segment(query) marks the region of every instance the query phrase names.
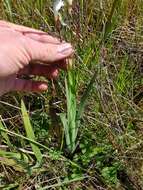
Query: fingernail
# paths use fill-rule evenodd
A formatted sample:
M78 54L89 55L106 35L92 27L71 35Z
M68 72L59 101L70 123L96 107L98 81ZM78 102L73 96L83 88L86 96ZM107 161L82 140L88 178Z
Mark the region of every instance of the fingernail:
M44 91L46 91L48 87L47 84L42 84L39 86L39 90Z
M73 49L71 45L67 43L66 44L60 45L58 49L58 53L66 55L70 53L72 53Z
M57 68L52 74L52 77L55 78L57 77L59 72Z

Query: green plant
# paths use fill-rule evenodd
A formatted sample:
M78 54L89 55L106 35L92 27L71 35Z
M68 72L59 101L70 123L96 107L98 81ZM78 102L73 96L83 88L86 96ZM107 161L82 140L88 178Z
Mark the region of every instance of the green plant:
M96 74L94 74L94 75L90 81L86 89L83 93L82 97L81 97L79 105L77 105L77 99L76 95L77 91L77 84L78 80L76 75L74 71L69 71L68 74L67 78L65 81L66 90L67 108L67 114L65 113L60 114L61 120L63 124L65 133L66 143L67 147L72 154L75 150L77 145L77 140L78 130L80 126L80 122L82 118L83 113L88 99L94 83Z

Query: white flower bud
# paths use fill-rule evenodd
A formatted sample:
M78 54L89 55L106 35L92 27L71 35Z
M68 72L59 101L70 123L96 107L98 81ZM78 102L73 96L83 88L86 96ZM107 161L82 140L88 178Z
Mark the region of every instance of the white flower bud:
M59 11L60 11L63 6L64 8L64 4L63 0L55 0L54 3L53 9L55 18L56 21L59 16Z

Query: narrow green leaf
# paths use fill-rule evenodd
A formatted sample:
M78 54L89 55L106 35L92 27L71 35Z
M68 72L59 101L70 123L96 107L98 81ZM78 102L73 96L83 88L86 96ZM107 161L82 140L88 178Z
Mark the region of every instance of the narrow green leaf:
M1 134L3 138L4 139L6 144L10 147L12 146L12 145L6 132L2 132L1 130ZM2 121L0 121L0 129L5 129L4 124L3 126Z
M68 128L70 140L71 148L72 153L75 149L76 135L76 81L75 72L74 74L71 70L70 72L69 70L67 80L65 82L66 90L67 106L67 114Z
M104 32L104 39L106 39L106 38L111 31L112 29L112 19L114 15L114 13L117 7L117 5L120 6L120 5L122 1L123 0L114 0L112 5L111 10L106 22Z
M12 22L12 13L11 2L13 1L9 0L3 0L4 5L7 11L8 11L9 17L11 20Z
M86 104L91 92L93 85L95 81L96 75L96 74L95 72L89 83L84 93L83 92L83 96L81 98L78 111L77 116L77 120L78 122L81 118L83 114Z
M22 114L24 125L26 132L28 138L32 140L35 140L35 137L34 132L32 126L30 122L29 116L26 109L25 105L23 101L21 101L21 108ZM38 162L41 163L42 159L42 155L40 150L38 146L32 143L30 143L33 151L35 155L35 158L36 156Z
M65 113L61 113L60 116L60 118L62 122L64 129L66 141L67 146L70 147L71 141L70 143L70 138L67 124L66 114Z

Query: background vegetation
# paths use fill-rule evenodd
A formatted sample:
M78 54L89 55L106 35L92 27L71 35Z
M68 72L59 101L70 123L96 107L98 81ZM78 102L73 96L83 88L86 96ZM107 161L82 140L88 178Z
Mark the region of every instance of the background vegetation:
M142 78L143 68L143 0L74 0L72 15L69 15L67 9L63 14L64 20L68 25L60 28L60 35L55 25L52 7L53 2L49 0L2 0L0 3L0 18L16 23L40 29L54 35L71 42L76 50L72 68L68 73L62 72L59 78L55 81L49 81L49 91L43 94L22 94L14 93L3 96L0 100L0 110L1 118L0 129L1 133L0 144L0 189L38 190L51 189L91 190L97 189L101 190L105 189L122 190L139 190L143 189L143 101L143 82Z

